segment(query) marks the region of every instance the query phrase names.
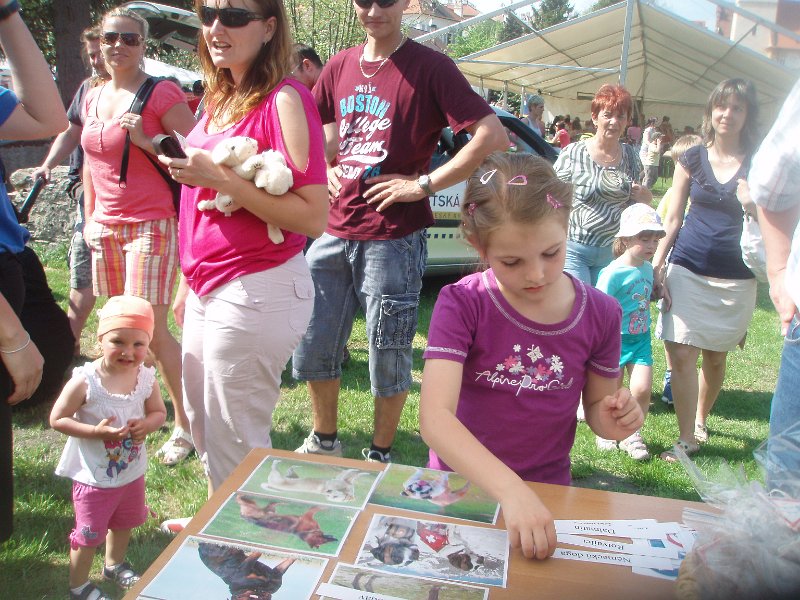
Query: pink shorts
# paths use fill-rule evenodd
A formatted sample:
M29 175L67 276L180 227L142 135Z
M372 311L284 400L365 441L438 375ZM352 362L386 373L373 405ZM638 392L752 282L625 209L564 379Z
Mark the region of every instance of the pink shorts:
M84 238L92 251L92 276L95 296L115 296L125 294L141 297L156 305L169 304L177 277L178 267L177 222L174 218L133 223L109 224L88 221L84 231Z
M109 488L100 488L73 481L73 503L75 514L75 527L69 536L71 548L100 546L105 540L108 530L126 530L135 528L145 523L148 512L145 502L145 479L143 475L136 480L121 487Z

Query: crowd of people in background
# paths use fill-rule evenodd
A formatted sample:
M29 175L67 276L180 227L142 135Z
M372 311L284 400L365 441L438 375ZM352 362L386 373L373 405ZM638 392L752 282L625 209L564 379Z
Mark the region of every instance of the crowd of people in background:
M544 96L527 96L525 124L560 151L554 165L530 154L506 152L510 141L495 113L446 56L407 38L400 26L404 3L353 2L367 40L322 62L312 47L292 43L287 15L281 0L235 0L224 7L206 0L195 2L202 27L198 51L204 77L188 91L168 80L152 80L142 68L148 23L130 9L114 8L81 37L92 70L65 115L48 67L18 14L18 2L0 0L0 43L11 64L16 94L0 87L0 137L13 139L57 137L35 176L49 180L53 168L71 154L70 191L79 208L70 248L70 324L79 356L81 332L98 296L109 298L99 318L100 358L76 369L53 408L50 424L70 437L56 473L73 479L75 526L70 536L70 599L101 600L106 597L88 578L96 545L107 541L102 575L128 589L139 577L125 556L132 529L144 521L145 436L160 427L167 416L152 365L156 365L175 413L172 435L156 455L171 466L197 452L212 494L252 448L271 447L272 416L280 395L281 375L291 357L293 378L307 383L313 426L296 452L342 457L338 414L343 358L358 310L365 313L375 426L362 458L387 464L412 381L413 348L427 248L426 228L434 223L428 197L462 180L469 182L461 207L461 232L488 267L442 289L432 316L422 382L419 425L434 468L455 469L500 501L512 544L539 560L553 554L556 540L552 514L524 481L570 484L570 453L579 419L590 425L600 450L623 450L636 460L648 460L646 417L652 392L651 300L662 300L654 337L664 341L668 368L663 396L674 403L679 439L661 458L671 463L709 441L707 419L724 384L727 353L744 342L755 305L756 282L739 249L745 214L765 224L772 296L790 335L796 334L797 287L784 271L797 269L797 189L776 168L798 171L796 156L759 148L758 107L753 83L740 79L723 80L709 96L700 137L689 126L677 137L669 117L643 119L624 86L603 84L592 98L589 119L557 114L546 124ZM42 357L18 318L25 293L19 256L29 238L0 185L0 386L8 402L0 402L0 479L12 482L11 405L30 396L41 378ZM292 176L287 192L273 195L216 157L216 150L245 144L281 153ZM797 422L791 391L798 365L788 337L770 436ZM430 158L444 128L471 136L451 161L431 170ZM668 151L675 166L672 186L656 211L652 192ZM166 156L152 143L155 135L174 132L185 138L184 156ZM11 536L13 493L5 484L0 497L0 541ZM108 447L124 445L134 469L109 460ZM229 196L227 211L197 211L197 204ZM179 343L166 326L170 310L183 334ZM162 528L175 533L188 520L172 518ZM528 435L533 421L544 423L542 436ZM796 89L785 110L794 116L798 102ZM525 386L510 383L523 371L531 376ZM751 162L763 168L748 187Z

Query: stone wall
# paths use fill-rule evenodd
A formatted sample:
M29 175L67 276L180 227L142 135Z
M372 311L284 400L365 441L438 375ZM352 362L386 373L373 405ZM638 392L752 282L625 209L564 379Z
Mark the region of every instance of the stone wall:
M29 215L29 221L25 225L29 230L34 241L57 245L62 243L69 244L75 219L76 207L66 191L68 187L68 166L59 166L51 171L51 182L42 189ZM15 191L10 193L11 200L18 208L22 206L33 184L30 174L35 167L30 167L14 171L9 178L11 184ZM42 159L34 164L39 165Z

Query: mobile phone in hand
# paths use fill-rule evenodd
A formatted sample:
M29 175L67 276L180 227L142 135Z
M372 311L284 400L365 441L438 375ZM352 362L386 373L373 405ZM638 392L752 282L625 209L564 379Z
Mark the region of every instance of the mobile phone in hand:
M153 144L157 154L163 155L172 158L186 158L186 155L177 139L167 134L159 134L153 138Z

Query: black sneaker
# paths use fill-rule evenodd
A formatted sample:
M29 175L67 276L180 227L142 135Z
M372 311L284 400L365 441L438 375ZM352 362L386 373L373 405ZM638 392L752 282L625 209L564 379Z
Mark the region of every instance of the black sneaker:
M663 385L663 390L661 399L665 404L669 405L673 405L673 400L671 386L671 371L667 370L669 371L665 371Z
M368 448L364 448L362 451L362 455L367 462L390 463L392 462L392 458L390 453L388 452L384 454L376 450L372 450Z

